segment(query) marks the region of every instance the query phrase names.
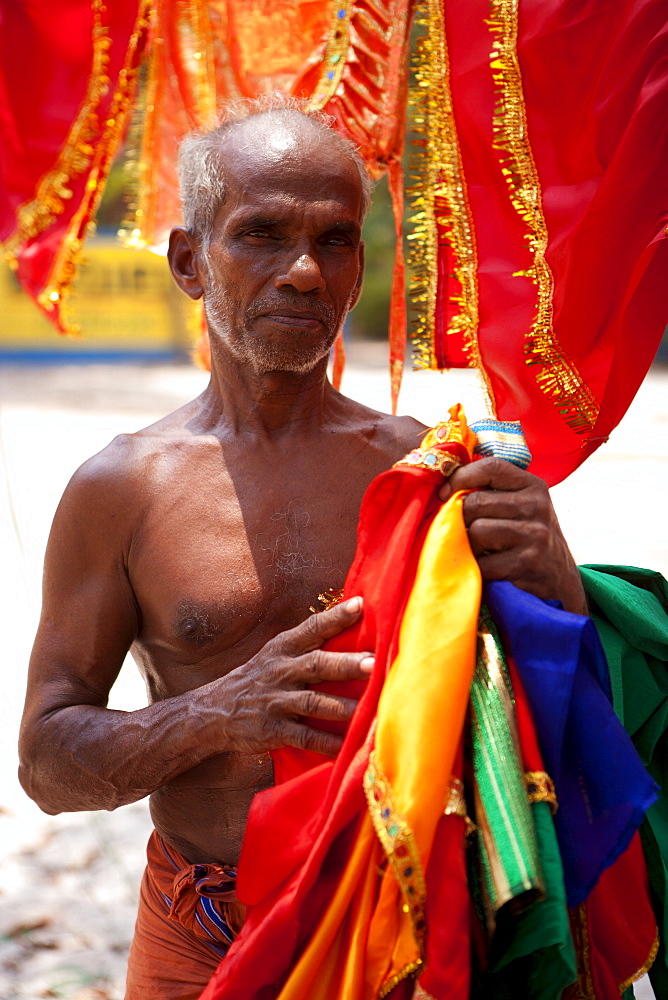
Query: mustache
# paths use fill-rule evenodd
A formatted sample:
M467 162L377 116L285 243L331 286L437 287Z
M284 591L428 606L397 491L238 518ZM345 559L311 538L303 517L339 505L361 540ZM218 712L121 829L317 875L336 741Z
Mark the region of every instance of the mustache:
M245 314L247 321L251 321L265 314L275 312L290 311L298 313L306 311L315 315L327 326L335 321L335 311L329 304L316 299L307 301L303 295L292 296L288 295L277 298L266 298L258 300L248 307Z

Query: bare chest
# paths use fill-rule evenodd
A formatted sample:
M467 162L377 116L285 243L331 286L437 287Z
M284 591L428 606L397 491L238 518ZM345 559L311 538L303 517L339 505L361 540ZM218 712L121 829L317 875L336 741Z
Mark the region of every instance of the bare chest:
M141 629L137 645L154 697L164 697L209 681L244 662L273 636L305 619L321 591L342 586L354 552L360 496L317 489L272 490L271 497L249 487L239 493L232 482L222 477L199 495L185 489L159 494L149 507L131 557L130 578L141 612Z

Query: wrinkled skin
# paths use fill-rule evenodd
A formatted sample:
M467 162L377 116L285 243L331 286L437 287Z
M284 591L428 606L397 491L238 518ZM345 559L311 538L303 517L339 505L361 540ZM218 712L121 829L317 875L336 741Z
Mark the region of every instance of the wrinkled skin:
M76 472L57 510L46 556L43 611L31 663L21 742L21 781L44 810L111 809L149 795L157 830L192 862L237 861L251 797L273 781L269 749L287 745L335 754L340 740L305 724L306 716L347 721L356 706L349 700L305 689L317 681L364 678L372 667L372 652L345 655L323 652L321 644L360 617L359 600L312 617L307 610L322 590L341 586L353 555L360 500L372 479L417 444L424 427L410 418L382 415L338 394L325 378L328 350L361 288L360 176L347 156L293 114L251 119L220 146L228 193L216 216L207 254L193 235L178 227L171 235L169 265L184 293L204 299L212 337L211 383L199 398L143 431L118 438ZM501 462L489 460L458 470L443 490L474 489L463 505L471 542L485 579L509 579L539 596L561 599L570 611L586 610L578 576L541 480ZM146 681L150 704L133 713L107 710L107 696L129 648Z

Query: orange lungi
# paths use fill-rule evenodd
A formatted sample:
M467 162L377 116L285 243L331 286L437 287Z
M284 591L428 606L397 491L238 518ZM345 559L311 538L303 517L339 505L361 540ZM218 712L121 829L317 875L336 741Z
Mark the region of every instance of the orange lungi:
M146 868L141 886L139 909L128 966L126 1000L197 1000L243 923L246 908L236 899L236 870L230 866L214 864L191 864L154 831L148 843Z

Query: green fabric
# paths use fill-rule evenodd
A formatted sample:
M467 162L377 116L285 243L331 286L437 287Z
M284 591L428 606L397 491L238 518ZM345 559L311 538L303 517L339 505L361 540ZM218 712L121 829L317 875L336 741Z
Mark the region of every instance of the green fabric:
M498 909L510 900L522 896L522 906L541 893L543 881L537 842L516 740L512 690L499 637L487 611L482 608L476 665L470 693L471 715L471 755L477 793L476 810L483 895L486 903L488 924L494 920Z
M489 968L484 978L480 1000L559 1000L563 989L577 979L576 957L570 929L561 862L550 806L544 801L531 806L545 886L545 896L519 913L514 910L512 903L501 909L498 916Z
M661 941L659 953L649 974L656 996L668 998L668 778L668 584L660 573L633 567L599 565L579 567L592 616L604 647L609 667L615 710L629 733L647 769L662 790L658 801L649 811L640 831L652 890L652 899Z

